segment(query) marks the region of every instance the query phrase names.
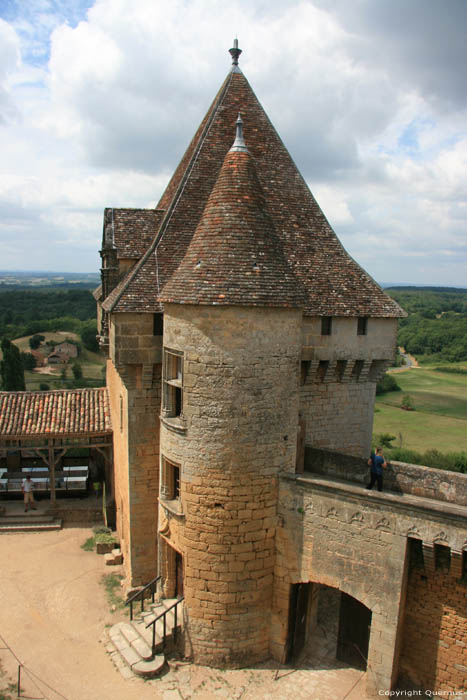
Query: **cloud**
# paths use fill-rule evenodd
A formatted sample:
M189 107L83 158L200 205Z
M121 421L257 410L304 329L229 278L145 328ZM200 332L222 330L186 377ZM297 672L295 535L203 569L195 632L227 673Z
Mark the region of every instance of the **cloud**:
M443 0L392 0L391 4L362 0L285 0L280 3L252 0L226 6L216 0L130 0L18 0L10 2L8 12L0 10L0 114L5 128L0 133L0 245L1 267L37 267L37 253L27 262L35 240L48 241L48 258L41 252L46 268L73 270L97 268L104 206L154 206L230 67L227 51L236 33L244 50L239 63L345 247L377 279L465 285L465 236L467 208L463 182L466 163L467 88L463 74L467 51L463 33L467 9L464 0L450 0L449 13Z

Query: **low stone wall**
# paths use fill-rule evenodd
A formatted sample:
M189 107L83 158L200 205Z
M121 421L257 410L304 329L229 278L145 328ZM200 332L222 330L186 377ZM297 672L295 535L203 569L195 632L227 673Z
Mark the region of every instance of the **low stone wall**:
M384 487L388 490L437 500L467 506L467 475L423 466L391 461L384 473ZM306 444L305 451L305 471L361 484L369 480L369 469L367 460L313 447Z
M103 519L102 508L86 508L88 509L59 506L54 512L57 518L61 519L63 524L66 525L76 524L85 525L91 524L93 525L103 523Z

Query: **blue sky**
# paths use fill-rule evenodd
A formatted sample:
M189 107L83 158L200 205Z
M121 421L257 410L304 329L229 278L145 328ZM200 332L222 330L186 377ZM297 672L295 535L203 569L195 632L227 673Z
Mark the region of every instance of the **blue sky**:
M377 281L467 286L467 200L465 183L467 160L467 84L465 80L467 8L465 0L279 0L239 0L235 4L209 0L2 0L0 12L0 269L98 271L103 207L154 207L231 64L227 51L237 33L242 50L241 66L345 248Z

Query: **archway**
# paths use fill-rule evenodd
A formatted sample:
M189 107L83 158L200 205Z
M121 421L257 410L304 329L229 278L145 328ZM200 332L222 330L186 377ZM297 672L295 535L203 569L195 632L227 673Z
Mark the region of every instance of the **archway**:
M317 663L325 664L337 660L366 671L371 623L371 610L355 598L337 589L317 583L299 583L291 585L290 592L289 620L286 655L287 662L296 663L302 655L313 656Z

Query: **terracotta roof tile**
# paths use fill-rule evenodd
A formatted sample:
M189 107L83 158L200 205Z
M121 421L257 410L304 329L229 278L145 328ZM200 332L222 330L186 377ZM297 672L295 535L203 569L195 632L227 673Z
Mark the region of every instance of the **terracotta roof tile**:
M305 298L286 261L262 192L251 155L246 149L242 151L232 150L227 154L198 226L183 260L162 291L160 300L180 303L205 304L303 307Z
M112 228L113 242L116 249L118 258L131 259L139 259L146 251L152 242L158 230L164 212L158 209L114 208L106 208L104 214L105 226L109 221Z
M36 392L0 392L0 437L38 436L43 435L53 436L58 435L103 434L112 432L107 388L96 388L94 389L64 390Z
M156 238L140 261L104 302L104 310L123 312L154 312L161 309L160 293L182 261L208 201L226 154L231 146L233 129L239 111L242 115L248 139L248 147L254 159L257 173L270 215L290 269L306 293L305 315L396 317L404 316L404 312L346 252L326 219L243 74L238 69L229 74L189 147L159 203L159 208L166 210Z

